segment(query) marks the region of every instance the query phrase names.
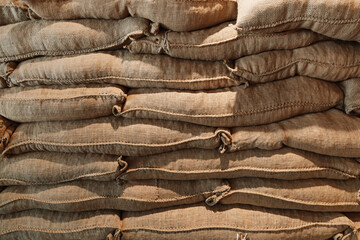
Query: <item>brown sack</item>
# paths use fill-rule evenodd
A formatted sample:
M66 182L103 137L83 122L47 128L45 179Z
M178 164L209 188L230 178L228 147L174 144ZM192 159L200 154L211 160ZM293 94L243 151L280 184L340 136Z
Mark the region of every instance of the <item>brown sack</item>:
M304 77L293 77L295 78L263 84L254 85L248 88L236 87L203 92L195 91L178 91L163 89L131 89L128 93L128 97L122 109L122 105L113 107L115 116L120 116L130 118L148 118L181 121L189 122L208 126L227 127L246 126L270 123L301 114L326 110L338 104L343 98L343 93L339 87L335 84Z
M37 152L32 152L8 157L0 156L0 185L24 185L47 184L56 184L69 181L80 180L108 181L115 180L117 175L126 169L127 166L121 160L117 160L118 157L113 155L109 155L73 153L59 153Z
M225 87L237 86L245 82L231 73L222 62L197 61L183 60L161 55L132 54L125 50L101 52L72 56L52 57L46 57L31 59L21 62L11 75L6 78L11 85L30 86L43 85L41 84L52 85L91 83L112 83L133 88L146 87L155 87L185 89L216 89Z
M305 210L310 211L335 212L360 212L360 201L359 197L360 183L360 179L348 180L310 179L293 181L255 178L241 178L229 180L231 188L230 192L223 197L219 202L223 204L235 204L239 203L272 208ZM212 206L212 198L207 198L206 202Z
M17 65L13 62L10 62L6 63L0 63L0 89L8 87L8 85L10 85L8 80L8 76L12 73L16 66Z
M75 152L86 152L133 156L148 155L188 148L195 148L214 149L220 146L220 150L224 151L231 142L230 133L225 129L219 129L180 122L165 121L161 120L114 118L116 117L105 117L96 119L77 121L41 122L21 124L17 129L11 139L10 143L3 153L12 154L17 154L25 152L36 151Z
M17 87L4 89L0 89L0 115L17 122L53 121L89 119L111 115L113 106L118 104L122 105L126 98L124 90L119 87L108 85L99 85L87 84L89 85L65 86L43 87Z
M356 227L356 229L354 229L352 236L353 237L348 240L356 240L360 239L360 214L358 213L345 213L346 218L347 217L352 221L353 221ZM339 235L342 237L344 236Z
M265 239L270 240L317 239L328 239L337 234L347 231L351 232L355 227L352 221L340 213L324 213L278 209L269 209L244 205L219 205L209 208L203 205L192 205L184 207L176 207L145 212L123 212L122 217L121 240L139 239L156 240L171 239L175 240L192 239L211 239L226 240L231 239L244 240L261 240Z
M121 228L121 221L117 211L97 211L91 212L71 213L55 212L38 209L5 215L0 215L1 226L0 237L3 240L34 239L50 239L54 240L75 239L85 239L104 240L108 234L113 234Z
M346 81L340 82L340 86L344 92L345 97L344 98L344 108L346 113L349 114L360 115L360 78L356 78L358 79L351 79Z
M298 75L311 77L331 81L342 81L351 78L360 77L360 57L358 53L360 52L360 43L348 42L323 41L306 47L290 50L269 51L256 55L247 56L239 59L235 62L235 68L230 68L234 74L249 81L251 83L261 83L290 77Z
M41 1L35 0L24 0L32 11L38 17L46 19L68 19L89 18L112 19L119 19L124 18L130 15L136 17L143 17L149 19L153 22L159 23L164 27L176 31L188 31L205 28L211 26L230 20L236 19L237 9L236 0L194 1L162 0L133 0L129 1L123 0L93 0L90 2L86 0L75 0L77 1L61 0Z
M292 49L308 45L328 38L308 30L291 31L279 33L271 33L239 34L237 30L232 26L234 22L226 22L214 27L191 32L181 32L163 31L153 36L149 36L135 40L125 47L133 53L148 53L155 54L164 53L172 57L199 60L212 60L237 59L244 56L255 54L266 51L280 49Z
M0 26L28 20L30 19L30 17L28 13L28 8L24 3L23 1L19 0L1 0L0 3Z
M131 211L141 211L164 207L202 202L209 198L215 202L230 190L227 182L220 180L188 181L145 180L140 181L124 182L119 186L115 181L107 182L83 181L73 182L55 185L9 186L0 195L0 214L5 214L37 208L58 211L70 212L85 211L103 209L113 209Z
M38 56L48 55L52 56L80 54L111 48L119 47L128 42L130 38L140 37L149 32L149 21L139 18L127 18L123 20L91 20L87 19L83 20L61 21L48 21L44 20L36 21L27 21L0 27L0 62L4 62L21 60Z
M257 148L269 150L279 149L286 146L332 156L360 158L360 118L348 115L336 109L334 109L324 112L304 115L267 125L248 127L241 127L232 129L232 145L227 149L231 152L241 150Z
M11 137L13 133L17 127L17 124L1 116L0 117L0 152L2 152L5 148L9 142Z
M360 41L360 0L337 1L321 0L274 0L270 2L266 0L237 0L238 4L238 15L236 24L240 32L258 31L265 32L280 32L288 30L303 28L311 30L333 38L352 41Z
M149 156L137 157L123 157L121 161L125 161L128 166L126 170L119 175L119 180L154 179L183 180L191 180L217 178L224 179L246 177L255 177L281 179L289 180L322 178L335 179L351 179L360 177L360 163L354 159L348 158L332 157L294 149L284 147L283 149L269 151L257 149L251 150L246 150L233 153L220 154L215 150L187 149Z

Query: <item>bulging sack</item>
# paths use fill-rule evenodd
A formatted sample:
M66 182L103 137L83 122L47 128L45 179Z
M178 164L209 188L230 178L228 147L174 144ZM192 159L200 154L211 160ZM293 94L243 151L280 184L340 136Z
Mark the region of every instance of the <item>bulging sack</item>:
M57 121L89 119L111 115L113 106L118 104L122 105L126 98L124 90L120 87L108 85L92 84L87 85L65 86L18 87L0 89L0 115L17 122Z
M360 157L360 143L359 139L360 133L360 118L346 114L336 109L332 109L325 112L307 114L289 119L276 123L259 126L232 128L232 145L227 148L231 152L241 150L257 148L268 150L280 149L285 146L331 156L358 158Z
M277 0L269 2L265 0L237 0L238 6L237 26L241 32L259 31L264 32L280 32L288 30L302 28L311 30L332 38L351 41L360 41L360 0L337 1L321 0Z
M9 142L12 135L17 127L18 124L11 121L1 116L0 117L0 152L2 152L5 148Z
M205 201L210 198L212 201L216 201L229 191L230 188L226 181L213 179L215 180L191 181L145 180L124 182L119 185L114 181L108 182L82 181L72 182L55 185L19 186L11 186L6 188L0 195L0 214L5 214L33 209L48 209L48 210L69 212L86 211L102 209L112 209L130 211L142 211L171 206L191 204Z
M240 34L233 26L234 22L227 22L210 28L189 32L183 32L161 31L156 34L137 39L124 46L130 51L135 54L144 53L158 54L163 53L172 57L197 60L207 60L214 61L228 59L237 59L241 57L271 50L288 49L292 49L305 46L328 38L308 30L289 31L278 33L250 33Z
M247 80L251 83L260 83L283 79L298 75L305 76L336 82L352 78L360 77L360 56L356 53L360 52L360 43L348 42L323 41L306 47L289 50L270 51L241 58L235 61L234 67L229 66L229 69L236 75Z
M113 113L117 116L129 118L146 118L182 121L208 126L225 127L247 126L271 123L301 114L326 110L335 106L343 99L343 93L339 87L335 84L304 77L294 77L294 78L263 84L254 85L248 88L241 87L237 87L208 91L179 91L164 89L133 89L129 90L127 100L124 105L114 106Z
M245 239L258 240L269 239L273 240L282 239L288 240L299 239L328 239L338 234L347 234L352 235L355 227L353 222L341 213L325 213L302 211L279 209L270 209L245 205L218 205L211 208L210 209L203 205L193 205L187 206L175 207L144 212L122 212L121 240L140 239L159 240L172 239L176 240L189 239L217 239L221 240L234 239Z
M359 197L360 183L359 179L345 180L315 179L298 180L294 181L272 179L250 178L229 179L231 188L230 192L225 195L219 202L223 204L246 204L271 208L290 209L294 209L310 211L335 212L360 212L360 201ZM207 198L207 202L211 202L211 198Z
M92 20L88 19L80 20L56 21L43 20L35 21L27 21L0 27L0 62L18 61L38 56L55 56L81 54L112 48L121 48L124 44L129 42L131 38L135 38L143 36L149 32L150 24L148 20L139 18L127 18L122 20Z
M290 180L323 178L332 179L355 179L360 177L360 162L350 158L344 158L327 156L290 148L284 148L272 151L257 149L247 150L231 153L220 154L216 150L188 149L154 155L138 157L122 157L120 161L129 167L118 176L118 180L160 179L176 180L220 179L228 179L246 177L255 177Z
M236 0L197 1L197 0L188 1L168 0L133 0L129 1L123 0L92 0L91 2L84 0L71 1L63 0L44 1L28 0L24 0L33 14L39 18L46 19L70 19L89 18L112 19L121 19L128 16L148 18L153 22L159 23L164 27L176 31L188 31L205 28L211 26L230 20L236 19L237 9Z
M189 148L219 149L223 153L231 142L230 132L226 129L201 126L187 123L160 120L116 118L112 116L88 120L76 121L38 122L20 124L9 143L3 154L16 154L35 151L75 152L82 152L112 154L130 156L141 156L154 154Z
M347 114L360 115L360 78L356 78L358 79L351 79L339 83L340 86L344 92L344 107L345 111Z
M117 211L97 211L89 212L69 213L48 211L46 210L35 209L35 210L26 211L4 215L0 215L0 219L2 226L0 232L0 238L4 240L25 239L52 239L56 240L71 239L85 239L104 240L110 234L112 235L119 231L121 227L121 221Z
M0 26L28 20L30 19L30 14L29 16L28 8L23 1L19 0L1 0L0 3Z
M30 185L55 184L77 180L110 181L115 180L118 175L119 174L126 169L127 165L116 156L112 155L81 153L60 153L38 152L32 152L8 157L4 156L0 156L0 185L8 186L9 185Z
M147 87L162 88L190 89L194 90L199 89L215 89L226 87L237 86L244 83L240 78L230 73L230 72L222 62L197 61L183 60L161 55L139 54L132 54L125 50L115 51L99 52L72 56L50 57L44 57L26 60L20 63L14 71L6 78L9 83L16 86L59 85L91 83L111 83L133 88Z

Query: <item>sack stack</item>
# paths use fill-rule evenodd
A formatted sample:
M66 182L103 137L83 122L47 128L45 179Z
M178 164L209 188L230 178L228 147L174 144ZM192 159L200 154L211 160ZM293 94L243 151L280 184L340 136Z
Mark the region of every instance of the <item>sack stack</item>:
M360 32L360 1L296 0L219 0L215 1L141 0L97 0L89 1L55 0L47 1L25 0L0 0L0 166L0 239L231 239L244 240L267 239L320 239L351 240L360 239Z

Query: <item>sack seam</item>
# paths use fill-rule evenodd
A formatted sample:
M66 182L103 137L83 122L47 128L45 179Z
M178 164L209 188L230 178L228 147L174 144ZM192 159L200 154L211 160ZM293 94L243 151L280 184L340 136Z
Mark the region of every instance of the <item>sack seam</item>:
M34 231L39 232L58 233L70 233L74 231L79 232L89 230L93 230L97 228L116 228L116 227L108 225L103 225L105 226L99 225L88 225L88 226L80 228L66 229L55 229L57 230L48 229L36 228L20 227L16 226L12 229L8 229L10 230L0 232L0 235L3 235L17 231Z
M61 100L65 100L78 101L78 99L100 98L118 98L119 100L123 100L125 96L125 94L116 95L112 94L100 93L97 95L95 95L77 96L66 98L66 93L63 94L64 97L54 98L28 98L30 99L24 98L6 98L0 97L0 101L42 101Z

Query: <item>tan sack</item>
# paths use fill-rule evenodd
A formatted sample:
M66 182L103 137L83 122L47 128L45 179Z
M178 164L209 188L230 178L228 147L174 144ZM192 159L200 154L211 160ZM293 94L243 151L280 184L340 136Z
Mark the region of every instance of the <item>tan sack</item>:
M8 87L8 85L10 85L8 80L8 76L12 73L16 66L17 65L13 62L10 62L6 63L0 63L0 89Z
M23 1L19 0L0 0L0 26L28 20L30 19L30 16L28 12L28 8Z
M344 108L346 113L349 114L360 115L360 78L356 78L358 79L350 79L346 81L340 82L340 86L344 92Z

